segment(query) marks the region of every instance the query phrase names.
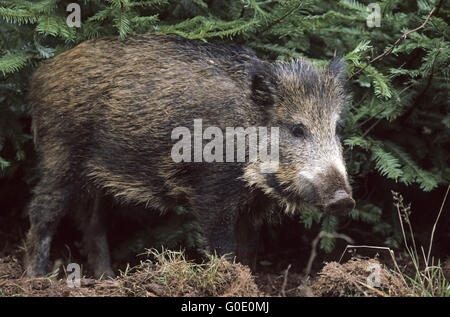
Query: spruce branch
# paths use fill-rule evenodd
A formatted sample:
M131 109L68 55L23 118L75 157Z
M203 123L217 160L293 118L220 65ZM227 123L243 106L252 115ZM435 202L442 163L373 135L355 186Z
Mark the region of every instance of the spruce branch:
M359 74L372 64L377 61L382 59L387 56L391 54L393 50L411 34L420 30L423 29L430 19L435 10L435 8L433 8L428 15L425 20L421 25L414 29L404 33L401 37L399 37L389 49L384 51L383 53L370 60L368 64L361 68L347 79L348 83L351 79Z
M258 35L262 33L266 32L272 28L274 26L280 23L285 19L296 11L302 6L303 2L304 1L299 1L299 4L295 7L290 10L287 11L284 15L277 19L273 21L264 28L258 31L255 35Z

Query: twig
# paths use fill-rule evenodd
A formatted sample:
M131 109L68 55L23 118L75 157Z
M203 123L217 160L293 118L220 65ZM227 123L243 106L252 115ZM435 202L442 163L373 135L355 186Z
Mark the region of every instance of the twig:
M312 266L314 260L317 255L317 245L321 238L325 237L334 238L339 238L344 240L348 243L353 243L352 239L346 235L342 234L336 234L330 233L323 231L321 231L316 237L313 241L312 244L311 254L309 258L307 266L305 270L305 278L310 275L311 270Z
M435 222L433 226L430 243L429 250L428 249L427 264L429 263L429 262L432 246L433 243L435 230L440 217L444 206L450 189L450 184L447 188L447 190L439 212Z
M438 14L440 9L441 9L442 3L443 5L444 0L441 0L438 5L437 7L436 14L437 15Z
M363 71L369 66L373 63L387 56L392 53L392 52L402 41L406 39L408 35L421 29L423 29L428 22L435 10L435 8L433 8L428 15L423 23L423 24L416 28L405 33L399 38L398 38L390 48L381 54L369 61L369 63L350 76L347 80L348 83L352 78L356 76Z
M289 264L286 270L285 270L283 283L282 286L281 291L281 295L284 297L286 297L286 293L285 291L287 283L288 273L291 267L291 264Z

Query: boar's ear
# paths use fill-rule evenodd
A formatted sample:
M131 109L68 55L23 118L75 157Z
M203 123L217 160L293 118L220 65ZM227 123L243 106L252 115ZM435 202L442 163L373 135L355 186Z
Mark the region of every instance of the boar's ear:
M327 72L329 73L340 81L344 80L346 76L345 63L343 58L341 57L336 57L332 60L331 60L327 68Z
M271 63L265 63L254 67L250 73L250 80L251 98L255 103L264 107L272 106L275 102L276 92L276 87L274 75Z

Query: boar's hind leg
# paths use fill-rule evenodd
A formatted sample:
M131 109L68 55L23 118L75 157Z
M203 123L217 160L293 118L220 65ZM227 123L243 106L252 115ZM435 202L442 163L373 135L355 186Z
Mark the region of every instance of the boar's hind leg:
M70 197L72 190L72 186L62 186L52 179L43 177L34 190L34 196L28 208L30 227L27 238L27 245L26 274L30 277L42 276L46 274L49 257L51 242L61 218L67 213Z
M115 277L114 273L111 267L109 248L107 238L107 233L104 215L105 210L101 207L102 193L97 191L92 201L92 206L86 210L81 210L84 214L82 226L84 245L87 252L88 263L90 267L94 272L94 276L97 278Z

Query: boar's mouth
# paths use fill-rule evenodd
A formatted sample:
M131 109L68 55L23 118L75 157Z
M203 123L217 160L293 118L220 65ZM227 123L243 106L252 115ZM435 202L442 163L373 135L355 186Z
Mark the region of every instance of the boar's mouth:
M327 214L339 216L348 214L355 206L355 202L351 194L344 190L337 190L332 196L330 200L327 203L324 210Z
M351 195L346 193L341 195L339 190L336 195L330 200L327 203L319 202L318 198L312 199L310 195L306 198L293 195L295 194L287 195L285 194L284 196L287 202L288 202L297 208L301 208L306 205L312 206L318 208L323 212L328 215L337 216L344 216L348 214L353 210L355 206L355 202Z
M266 177L267 186L271 188L275 195L279 197L287 204L294 206L302 206L306 204L313 206L325 211L325 205L322 203L317 190L314 184L308 182L307 186L304 187L300 190L296 189L299 187L293 183L289 185L287 184L281 184L278 180L275 174L268 174Z
M355 202L350 192L346 190L337 190L331 195L324 195L328 198L321 197L320 192L320 188L311 182L303 179L304 184L300 189L293 184L291 186L280 183L274 174L268 174L266 178L267 184L277 196L281 198L285 205L290 206L286 209L289 213L294 212L294 208L296 209L302 206L307 205L313 206L319 209L329 215L340 216L348 214L355 207Z

